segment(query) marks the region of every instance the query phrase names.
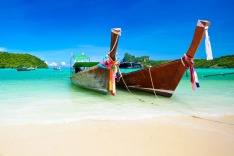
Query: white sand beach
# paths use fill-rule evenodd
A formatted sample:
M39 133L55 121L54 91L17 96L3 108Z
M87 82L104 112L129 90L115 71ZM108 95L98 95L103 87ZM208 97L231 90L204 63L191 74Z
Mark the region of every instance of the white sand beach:
M226 117L208 117L204 119L193 117L171 117L157 118L149 120L123 121L82 121L74 123L63 124L33 125L0 125L0 156L79 156L150 156L160 155L173 156L177 155L182 156L232 156L234 153L234 116L228 116Z

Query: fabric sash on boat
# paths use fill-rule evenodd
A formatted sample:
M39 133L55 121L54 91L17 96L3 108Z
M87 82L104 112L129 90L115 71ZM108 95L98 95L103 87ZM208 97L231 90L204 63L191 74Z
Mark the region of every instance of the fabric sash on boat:
M109 54L108 55L109 60L108 60L104 62L101 62L97 65L101 68L104 68L109 70L109 88L111 95L115 96L116 94L116 86L115 81L117 70L117 61L113 61Z
M197 74L194 69L194 58L191 58L189 57L185 54L183 58L181 58L182 64L188 68L190 69L190 79L192 87L193 90L195 91L196 87L199 88L200 87ZM186 63L186 66L183 61L183 59ZM195 88L195 83L196 85L196 86Z

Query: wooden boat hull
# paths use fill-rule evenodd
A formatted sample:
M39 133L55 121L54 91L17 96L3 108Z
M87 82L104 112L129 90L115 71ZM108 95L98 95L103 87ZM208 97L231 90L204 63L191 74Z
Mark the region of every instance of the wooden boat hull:
M70 77L71 81L77 86L79 87L88 89L93 90L99 92L103 94L107 94L108 93L109 77L109 70L107 69L101 68L97 66L95 66L87 70L83 71L82 70L79 74L75 74L75 75Z
M191 67L191 63L193 66L193 58L204 36L206 30L210 24L211 23L207 21L203 21L199 20L196 27L191 45L185 55L180 59L163 64L151 67L136 71L119 75L121 76L117 78L116 83L117 87L121 87L135 90L139 90L145 92L153 93L157 95L165 96L166 97L170 97L172 96L182 77L186 70L186 69Z
M186 68L181 62L181 60L175 60L175 61L152 67L140 70L125 74L122 74L122 78L119 78L116 82L117 87L120 87L124 88L128 87L130 89L151 93L167 97L171 97L173 94L186 69Z
M97 65L94 66L89 68L85 70L80 71L80 70L75 73L74 75L70 76L72 83L79 87L84 88L102 93L103 94L107 94L109 91L110 72L110 70L106 68L102 68ZM111 60L111 61L115 61L115 57L118 43L118 40L120 35L121 29L117 28L118 29L112 29L111 38L110 51L108 54Z

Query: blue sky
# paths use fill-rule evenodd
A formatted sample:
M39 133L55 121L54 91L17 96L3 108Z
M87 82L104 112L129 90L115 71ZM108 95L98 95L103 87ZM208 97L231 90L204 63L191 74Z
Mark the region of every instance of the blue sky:
M0 51L6 51L14 53L28 53L36 56L46 61L50 64L53 62L59 64L64 61L68 66L70 59L70 53L72 52L79 56L83 52L92 59L90 61L101 61L104 56L109 50L111 28L118 27L122 28L122 34L119 41L118 52L117 57L122 58L126 52L136 56L146 55L155 60L177 59L181 57L187 50L191 42L195 27L198 19L207 20L211 22L209 33L214 58L219 56L234 54L234 11L233 7L234 3L230 0L198 0L194 1L182 0L121 0L117 1L109 0L21 0L0 0ZM197 58L206 58L204 40L198 50L195 56Z

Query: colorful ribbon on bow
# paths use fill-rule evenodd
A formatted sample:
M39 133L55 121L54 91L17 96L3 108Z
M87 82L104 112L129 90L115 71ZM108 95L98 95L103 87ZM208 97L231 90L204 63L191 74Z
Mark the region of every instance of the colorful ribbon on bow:
M104 62L99 64L98 66L102 68L106 68L109 69L109 88L111 95L115 96L116 94L116 86L115 81L117 70L117 61L113 61L111 57L110 57L108 53L108 58L110 59Z
M197 74L194 69L194 59L189 57L185 54L184 57L183 57L186 62L186 63L188 66L190 70L190 79L193 91L194 89L194 92L197 86L198 89L200 87ZM196 86L195 88L195 83L196 85Z

